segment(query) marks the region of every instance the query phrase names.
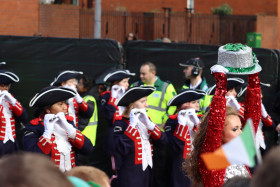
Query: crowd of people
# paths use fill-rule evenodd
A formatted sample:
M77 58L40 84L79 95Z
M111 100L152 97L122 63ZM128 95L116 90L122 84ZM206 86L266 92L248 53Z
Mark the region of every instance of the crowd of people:
M268 158L254 168L250 168L244 164L234 165L218 170L208 170L201 157L204 153L213 152L222 146L241 134L247 119L252 119L255 132L255 139L256 149L261 150L264 155L271 149L272 145L267 145L263 133L264 127L273 132L280 130L279 125L273 121L262 102L262 89L270 85L260 82L259 75L261 68L256 57L248 46L237 44L227 44L219 48L217 65L211 67L211 73L217 83L212 86L208 85L203 74L205 67L203 61L198 57L190 59L180 64L186 80L181 90L176 91L171 82L161 80L157 73L156 66L151 62L144 62L140 68L140 80L130 84L130 78L136 75L126 69L117 69L107 74L104 78L104 84L100 84L98 88L98 94L93 93L93 81L82 72L71 70L60 71L50 85L38 91L30 101L29 106L35 108L35 119L29 120L25 109L16 98L9 91L11 84L19 82L19 78L13 73L6 70L0 70L0 113L1 117L0 152L0 183L6 186L70 186L155 187L212 186L244 186L277 185L279 181L275 173L264 180L260 180L277 166L278 160L277 156L278 148L268 153ZM94 162L92 155L101 144L103 158L108 158L107 163L110 169L106 170ZM19 140L16 136L16 125L20 122L25 124L23 139ZM107 127L102 142L97 142L98 126L106 126ZM237 75L248 75L247 83ZM227 74L235 74L236 78L227 78ZM19 147L19 141L22 141L23 151ZM106 120L101 122L99 113Z

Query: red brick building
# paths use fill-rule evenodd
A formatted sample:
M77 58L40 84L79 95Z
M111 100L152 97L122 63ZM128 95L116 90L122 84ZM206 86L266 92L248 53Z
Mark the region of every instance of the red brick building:
M238 15L254 15L258 14L263 15L277 15L277 0L193 0L194 4L194 12L200 14L211 14L211 8L218 7L225 3L229 4L233 10L233 14ZM163 12L165 8L170 8L174 12L182 12L186 10L187 6L187 0L102 0L102 9L107 10L121 11L138 12ZM95 0L80 0L80 7L90 7L88 8L94 7ZM71 0L61 0L62 3L69 4L71 3Z
M74 2L79 2L79 6L68 5L75 0L60 0L64 5L40 5L38 0L0 0L0 35L8 35L31 36L38 35L55 37L92 38L93 32L94 0L80 0ZM157 38L164 35L167 36L170 28L170 39L178 41L185 41L176 38L184 35L187 28L184 19L185 11L187 0L102 0L102 9L105 13L102 18L102 37L117 39L122 42L127 33L139 30L138 35L146 36L150 34L152 38ZM256 1L250 0L194 0L194 11L197 17L204 14L211 14L210 9L219 6L223 3L228 3L233 9L233 14L250 15L258 15L256 27L256 32L262 33L262 47L273 48L280 48L280 37L278 32L280 25L280 20L276 13L280 11L280 0L260 0ZM172 12L181 12L184 14L179 17L174 16L169 19L169 15L158 15L151 19L147 19L143 18L143 12L160 12L164 12L164 8L171 8ZM144 22L154 21L153 25L158 25L152 32L143 32ZM114 11L121 19L117 20L107 15L105 10ZM142 12L137 16L133 16L132 12ZM130 25L120 29L125 23ZM203 30L204 35L211 32ZM203 43L200 41L193 41L193 43ZM177 23L172 19L176 17ZM207 40L203 42L212 43ZM166 26L171 24L171 28ZM85 7L93 7L88 9ZM125 14L123 11L129 12ZM117 33L118 37L114 37Z
M195 13L203 14L207 13L211 13L211 8L218 7L222 5L223 3L227 3L233 10L233 14L238 15L254 15L258 14L263 15L277 15L277 1L279 0L194 0L194 7Z

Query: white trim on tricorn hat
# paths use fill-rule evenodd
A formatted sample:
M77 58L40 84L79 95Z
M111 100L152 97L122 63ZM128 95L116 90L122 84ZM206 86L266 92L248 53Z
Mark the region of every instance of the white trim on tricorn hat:
M239 78L228 78L227 81L227 90L229 90L236 87L241 85L244 84L245 81L243 79ZM216 86L216 84L214 85L207 90L207 95L214 95L215 90Z
M155 87L149 86L140 86L138 87L134 87L130 88L117 100L115 104L118 106L127 106L135 101L136 101L141 98L145 97L149 95L155 91Z
M58 84L62 84L61 83L73 78L75 78L79 75L81 75L84 73L80 71L69 70L65 70L67 71L64 71L60 73L59 74L50 85L53 86L58 86ZM66 77L64 78L62 77L67 75L66 74L70 74Z
M167 106L179 106L187 102L189 102L200 99L206 95L206 93L204 91L195 89L184 89L175 96L168 101Z
M248 82L244 83L240 89L239 94L238 92L237 97L241 97L247 90L248 83L246 83ZM271 87L271 84L267 83L264 83L260 82L261 89L262 88Z
M3 84L8 84L12 83L19 82L19 77L15 74L11 72L2 70L0 70L0 83ZM2 75L2 79L1 77Z
M104 82L112 82L124 79L124 78L128 78L132 76L135 76L135 73L132 73L128 70L117 70L117 71L107 74L104 78Z
M66 100L75 96L76 94L77 93L73 90L66 88L53 86L49 86L49 87L44 88L32 98L29 104L30 107L41 107L51 105L57 102ZM52 100L49 99L51 98Z

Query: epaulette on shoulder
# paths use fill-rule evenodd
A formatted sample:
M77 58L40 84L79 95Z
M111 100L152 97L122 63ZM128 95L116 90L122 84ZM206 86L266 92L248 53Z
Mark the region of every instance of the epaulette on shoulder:
M174 114L176 115L170 115L169 118L173 120L177 119L178 114Z
M67 115L65 116L68 121L74 121L74 118L72 117L73 116Z
M39 118L34 118L36 119L31 120L30 123L32 125L38 125L40 120Z
M102 96L108 93L110 94L111 91L104 91L103 94L102 92L100 96Z

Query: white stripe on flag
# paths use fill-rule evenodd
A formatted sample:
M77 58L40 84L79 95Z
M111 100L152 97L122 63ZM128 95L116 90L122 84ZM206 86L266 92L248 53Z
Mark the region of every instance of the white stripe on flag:
M248 167L252 167L253 165L250 160L249 158L243 142L239 135L238 136L226 144L225 144L221 147L223 148L226 155L226 157L231 164L244 164L250 166Z

